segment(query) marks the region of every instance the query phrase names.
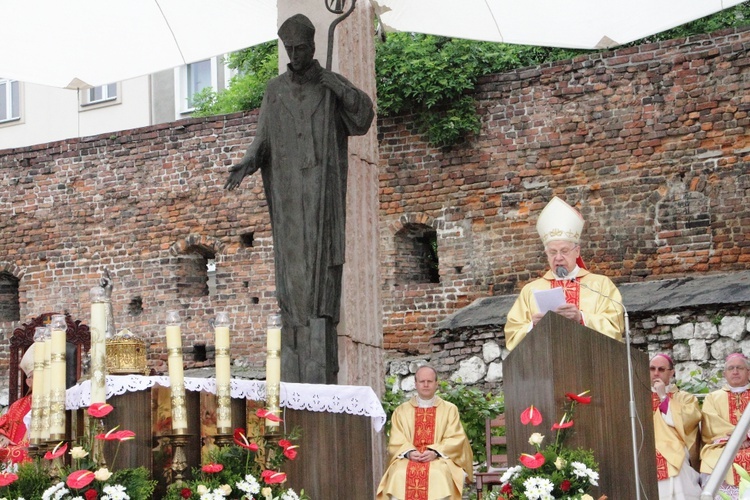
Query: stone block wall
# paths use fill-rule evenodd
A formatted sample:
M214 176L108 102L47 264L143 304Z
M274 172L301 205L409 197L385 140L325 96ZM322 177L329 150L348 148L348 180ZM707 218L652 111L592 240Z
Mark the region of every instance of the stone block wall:
M730 31L607 52L486 77L478 84L475 94L482 124L481 131L457 147L444 149L428 146L411 115L380 119L382 233L385 314L384 347L407 354L430 353L429 339L439 319L483 296L515 293L547 266L535 228L536 218L548 200L556 194L578 208L586 220L582 253L591 270L610 276L618 284L680 275L747 269L750 264L750 176L748 172L750 88L750 31ZM437 231L440 283L400 283L393 274L393 256L400 253L397 236L404 226L418 222Z

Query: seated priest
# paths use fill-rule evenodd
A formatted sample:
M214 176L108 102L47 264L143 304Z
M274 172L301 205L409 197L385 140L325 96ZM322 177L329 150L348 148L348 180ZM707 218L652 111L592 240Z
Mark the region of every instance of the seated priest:
M701 460L701 472L704 479L713 471L722 452L730 436L741 417L743 412L750 401L750 361L743 353L734 353L727 356L725 361L724 376L727 384L720 389L711 393L705 398L702 409L703 415L701 430L703 443L700 456ZM730 467L719 490L735 500L739 497L739 476L734 467ZM750 438L746 435L733 462L750 472Z
M473 453L461 423L457 407L437 396L437 372L431 366L421 366L415 374L417 395L399 406L393 413L388 449L390 460L388 467L378 487L376 500L400 500L409 499L432 500L440 499L461 500L465 481L473 481Z
M31 390L34 372L34 345L32 344L25 352L19 364L20 369L26 374L26 382L29 387L29 393L11 404L6 413L0 417L0 462L8 462L17 463L30 460L28 453L28 432L31 427Z
M565 303L557 306L554 312L620 341L624 325L622 318L621 295L610 279L587 271L580 256L580 244L584 221L580 213L558 197L554 197L545 207L539 216L536 227L542 242L550 269L543 276L525 285L508 314L505 327L506 347L510 350L516 347L545 314L540 311L534 292L562 288Z
M673 384L674 366L672 358L665 354L659 353L652 357L649 364L652 389L652 402L659 500L699 500L701 492L698 472L690 466L690 453L696 443L701 415L699 404L695 396L679 389Z

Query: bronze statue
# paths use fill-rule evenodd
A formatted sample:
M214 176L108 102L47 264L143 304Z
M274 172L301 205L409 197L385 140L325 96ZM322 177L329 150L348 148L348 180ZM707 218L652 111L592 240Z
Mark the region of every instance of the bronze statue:
M336 327L339 321L342 270L345 254L345 206L348 168L348 136L366 134L374 117L373 105L369 96L340 75L323 68L314 57L314 26L307 17L297 14L285 20L278 32L290 60L286 72L269 82L261 106L256 136L240 162L231 168L225 188L231 190L239 186L243 178L260 168L272 223L276 278L276 293L282 317L282 381L310 383L336 383L338 364Z

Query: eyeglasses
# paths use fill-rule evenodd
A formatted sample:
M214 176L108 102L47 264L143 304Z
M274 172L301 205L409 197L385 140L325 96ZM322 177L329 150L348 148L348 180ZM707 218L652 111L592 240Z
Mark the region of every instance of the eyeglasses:
M663 367L650 366L649 368L651 372L657 372L662 373L666 371L672 370L671 368Z
M553 258L559 255L563 257L567 257L579 246L575 246L570 248L561 249L557 251L553 250L545 250L546 255L551 258Z
M744 371L748 370L748 368L744 366L727 366L726 368L725 366L725 371Z

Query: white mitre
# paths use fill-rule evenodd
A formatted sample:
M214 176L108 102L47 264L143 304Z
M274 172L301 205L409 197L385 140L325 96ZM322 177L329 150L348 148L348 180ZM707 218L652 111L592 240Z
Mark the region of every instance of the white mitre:
M25 352L19 364L19 368L25 373L27 377L33 373L34 369L34 344L32 344Z
M584 220L580 213L564 201L558 197L554 197L545 207L538 218L536 227L543 244L546 245L550 242L556 240L572 242L576 244L580 243L581 234L584 226Z

